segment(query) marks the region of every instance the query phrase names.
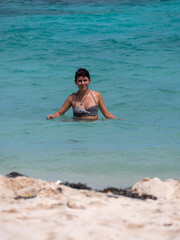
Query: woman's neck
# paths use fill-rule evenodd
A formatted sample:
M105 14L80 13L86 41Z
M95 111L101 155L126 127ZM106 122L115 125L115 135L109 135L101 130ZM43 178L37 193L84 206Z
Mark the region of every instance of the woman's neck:
M84 97L87 93L88 95L89 89L88 89L84 91L83 90L79 90L78 93L79 95L83 97L83 95Z

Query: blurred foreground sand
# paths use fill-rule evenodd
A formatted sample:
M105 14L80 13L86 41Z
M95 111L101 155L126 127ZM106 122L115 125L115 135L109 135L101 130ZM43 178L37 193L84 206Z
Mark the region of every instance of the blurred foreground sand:
M169 179L164 182L157 178L151 179L144 179L134 185L131 189L135 189L139 193L151 194L159 198L156 200L139 200L107 193L107 194L93 191L73 189L58 183L49 182L26 177L9 178L5 176L0 176L0 239L3 240L33 240L72 240L76 239L79 240L98 240L131 239L154 240L158 239L169 240L180 240L180 181Z

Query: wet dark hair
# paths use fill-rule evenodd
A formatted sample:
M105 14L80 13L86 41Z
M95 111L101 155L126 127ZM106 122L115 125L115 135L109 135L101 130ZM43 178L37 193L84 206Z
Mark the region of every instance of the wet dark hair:
M83 68L79 68L75 74L75 83L77 81L78 77L82 76L83 77L88 77L88 79L90 79L90 75L88 71L87 70Z

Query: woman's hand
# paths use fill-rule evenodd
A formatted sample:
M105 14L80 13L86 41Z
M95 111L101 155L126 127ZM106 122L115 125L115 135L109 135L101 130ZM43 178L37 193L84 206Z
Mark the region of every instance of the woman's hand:
M63 105L56 113L48 115L47 118L47 120L52 119L53 119L62 115L70 108L72 104L71 105L72 101L72 95L70 95L65 101Z
M55 116L51 114L47 116L47 120L55 118L53 117Z

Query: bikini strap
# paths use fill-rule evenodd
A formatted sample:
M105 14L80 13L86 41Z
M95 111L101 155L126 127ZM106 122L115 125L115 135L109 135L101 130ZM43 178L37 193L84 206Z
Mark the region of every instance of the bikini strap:
M93 95L91 91L90 92L95 102L95 103L97 107L97 103L94 96Z

